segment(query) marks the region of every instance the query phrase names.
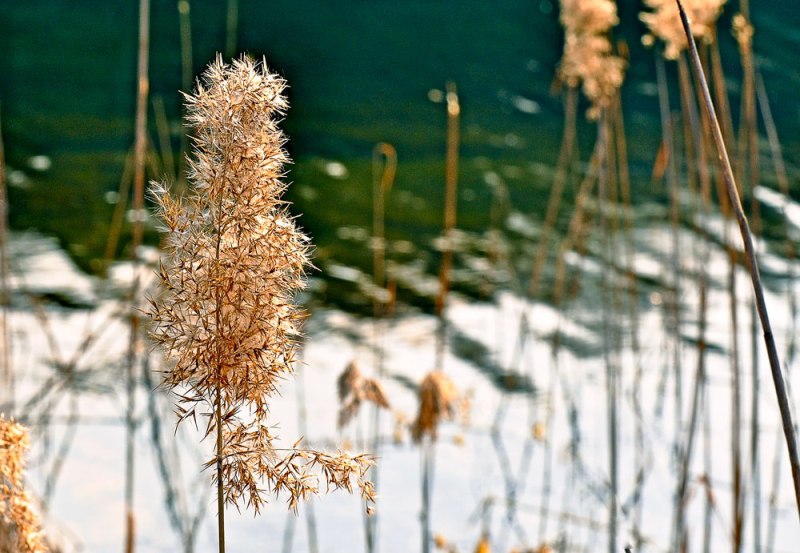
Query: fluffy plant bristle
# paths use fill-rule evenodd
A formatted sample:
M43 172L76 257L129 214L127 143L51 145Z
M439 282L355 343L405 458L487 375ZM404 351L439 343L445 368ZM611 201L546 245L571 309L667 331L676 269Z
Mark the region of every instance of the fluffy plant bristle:
M646 25L652 35L665 43L664 56L668 59L677 59L682 51L688 49L688 41L681 22L677 5L674 0L644 0L645 5L652 10L640 13L640 18ZM699 40L711 40L714 35L714 27L726 0L683 0L683 5L692 23L692 32L694 37Z
M258 511L266 500L266 492L288 492L290 504L317 491L316 479L307 471L318 467L332 487L351 489L351 477L358 480L365 495L371 496L371 487L361 480L371 463L365 456L332 455L291 448L285 456L279 456L268 424L269 400L281 378L293 371L300 312L293 303L293 295L304 286L310 241L298 230L281 197L286 185L282 181L288 160L278 119L289 106L282 93L286 82L247 56L226 65L219 56L203 75L194 94L186 95L187 121L194 132L193 156L189 163L190 192L183 198L172 198L165 185L154 184L152 192L165 235L161 271L162 291L151 301L151 336L165 351L170 365L163 383L177 395L180 420L207 416L207 435L222 430L221 445L209 465L218 465L216 480L222 482L226 502L237 505L244 502Z
M604 108L608 107L620 88L624 79L625 61L612 53L612 47L608 35L610 29L618 23L616 4L610 0L560 0L561 10L560 19L565 31L565 45L558 72L560 80L570 87L581 87L591 104L587 114L590 119L596 119Z
M25 488L23 479L25 466L24 456L30 445L28 431L21 425L0 415L0 513L8 535L4 535L4 546L8 546L10 551L21 553L43 553L48 550L41 529L39 519L32 507L32 500Z

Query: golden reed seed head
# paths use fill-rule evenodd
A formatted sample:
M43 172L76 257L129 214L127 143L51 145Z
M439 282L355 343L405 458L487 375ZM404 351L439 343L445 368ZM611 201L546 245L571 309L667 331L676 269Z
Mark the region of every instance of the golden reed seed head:
M565 45L558 72L559 79L571 88L580 86L591 104L587 114L590 119L597 119L603 109L609 106L623 83L626 63L622 58L613 54L608 34L612 27L618 23L615 3L609 0L560 0L561 10L560 20L565 30Z
M173 198L163 184L153 183L152 191L164 233L160 294L151 301L151 336L165 351L169 367L163 384L177 394L179 421L207 416L206 436L216 431L215 407L220 405L223 445L209 465L220 462L225 498L231 504L247 503L258 512L268 492L287 492L291 505L317 491L316 479L307 472L315 467L323 472L329 485L350 489L350 478L356 478L365 497L374 494L370 484L361 480L370 464L365 456L332 455L291 448L287 457L279 458L268 425L269 400L282 376L292 373L301 315L293 300L295 293L304 287L309 247L308 239L298 230L281 197L286 185L281 181L288 161L278 120L289 106L283 94L286 82L246 55L228 65L218 56L201 77L194 93L186 95L187 123L195 133L188 177L192 188L185 198Z
M645 5L652 10L640 14L641 21L645 23L651 33L665 43L664 56L668 59L677 59L682 51L688 48L688 41L685 34L675 0L644 0ZM683 6L689 19L695 39L708 41L713 40L715 26L726 0L682 0Z
M27 430L19 424L0 415L0 514L2 514L3 530L2 545L5 550L21 553L44 553L47 548L38 517L32 507L32 501L24 486L25 454L30 444Z
M561 0L561 6L560 21L565 28L573 32L590 35L607 33L619 22L615 2L608 0Z
M458 395L457 389L451 379L443 372L439 370L434 370L427 375L421 383L418 391L419 405L419 411L411 429L412 437L416 443L420 443L426 434L434 441L437 437L438 426L442 420L452 418L455 412Z
M380 382L374 379L367 378L362 375L355 360L352 360L337 380L337 390L341 405L338 416L338 425L341 429L356 415L362 403L366 401L385 409L390 409L390 404L384 389Z

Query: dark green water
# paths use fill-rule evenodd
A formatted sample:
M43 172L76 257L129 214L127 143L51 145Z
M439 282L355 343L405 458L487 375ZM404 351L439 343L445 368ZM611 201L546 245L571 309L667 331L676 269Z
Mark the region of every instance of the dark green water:
M380 141L394 144L401 160L386 218L388 240L410 243L392 258L434 275L439 257L430 242L440 233L444 178L445 108L427 99L430 89L442 89L447 80L457 82L463 111L458 226L476 238L472 254L482 256L480 238L491 225L492 188L487 184L487 172L499 175L514 211L542 220L562 130L563 109L560 98L550 91L561 48L561 34L554 5L547 1L325 1L259 2L240 0L239 49L267 59L290 83L291 109L285 123L294 164L289 198L317 247L315 264L322 269L325 285L318 288L318 300L358 311L368 309L368 301L350 281L326 274L329 265L356 267L369 274L372 260L362 232L371 228L371 148ZM88 0L77 2L0 0L0 99L7 162L16 173L10 191L12 227L54 234L85 270L95 270L104 250L113 207L106 193L117 191L126 153L132 144L137 42L137 3ZM796 4L756 2L751 7L756 28L756 51L768 88L790 166L800 158L800 102L797 98L800 10ZM659 139L658 99L654 94L653 52L639 46L638 2L621 2L618 37L630 45L631 57L624 97L634 190L637 203L665 201L663 192L651 189L650 174ZM177 2L152 3L151 92L163 101L171 123L173 149L179 145L180 46ZM193 62L196 75L225 43L225 1L192 1ZM734 107L740 72L736 50L729 29L734 6L729 6L720 22L720 35ZM459 285L469 293L480 294L480 271L464 267ZM406 303L430 307L431 298L401 287L400 296ZM580 123L581 151L585 160L594 136L591 124ZM328 161L342 162L347 170L346 178L333 178L324 169ZM53 165L45 171L30 168L31 157L48 155ZM151 108L151 137L157 137ZM126 255L124 238L117 255Z

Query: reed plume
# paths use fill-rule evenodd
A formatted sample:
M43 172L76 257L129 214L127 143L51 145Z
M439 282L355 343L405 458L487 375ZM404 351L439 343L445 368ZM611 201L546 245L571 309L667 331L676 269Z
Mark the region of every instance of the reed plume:
M598 119L602 110L610 106L623 82L625 66L625 60L613 54L611 43L608 37L609 30L618 23L616 4L609 0L560 0L561 10L560 19L565 31L565 39L564 50L558 72L558 79L572 89L580 86L591 104L587 114L590 119Z
M452 380L441 370L435 370L428 373L421 383L418 391L419 403L419 410L416 418L411 428L412 437L417 444L422 441L426 434L433 440L436 440L439 423L443 420L450 419L454 416L457 406L458 392Z
M344 427L356 415L363 402L370 402L379 408L390 409L390 404L383 387L378 380L365 377L361 372L355 360L352 360L337 380L337 389L340 402L340 409L338 415L338 427Z
M673 60L677 59L682 51L688 50L689 44L680 19L677 4L672 0L644 0L644 4L652 10L640 13L640 19L648 28L651 34L645 37L645 44L652 44L654 37L662 40L665 44L664 56L668 59ZM696 39L710 42L714 38L716 22L727 0L686 0L683 5L692 24L692 33Z
M0 415L0 511L4 528L3 542L0 546L4 551L13 551L19 553L43 553L48 550L37 514L33 511L31 498L25 489L23 481L25 462L24 456L30 445L27 429L14 421ZM10 530L10 535L5 535L6 530Z
M161 271L162 291L151 303L152 337L165 351L170 363L163 384L177 395L180 421L207 416L206 436L216 434L216 455L206 466L217 466L218 511L222 518L224 502L235 505L245 503L258 512L266 502L266 493L288 492L291 508L318 488L310 469L318 468L329 487L351 490L355 481L367 499L373 499L372 485L362 478L372 462L366 455L329 454L291 447L280 456L268 423L269 397L275 393L280 379L292 373L297 345L300 311L293 303L293 295L304 287L310 242L296 226L281 197L286 185L281 181L288 158L283 148L285 139L276 122L289 106L282 93L286 82L247 56L226 65L219 56L204 73L194 94L186 95L187 120L195 135L193 157L189 162L190 191L184 199L173 198L163 184L153 184L153 195L165 234Z

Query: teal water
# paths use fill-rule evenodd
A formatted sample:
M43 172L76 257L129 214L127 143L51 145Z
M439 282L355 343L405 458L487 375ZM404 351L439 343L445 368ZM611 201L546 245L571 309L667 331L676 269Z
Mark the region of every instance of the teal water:
M351 284L324 271L331 264L358 268L369 275L371 264L367 243L346 236L363 236L371 227L371 150L378 141L396 146L400 162L395 188L387 204L387 238L405 245L389 257L403 263L414 261L425 274L435 275L439 257L431 243L441 230L444 174L445 108L428 100L428 93L452 81L458 85L463 114L457 226L479 239L491 225L491 202L499 181L513 209L537 223L542 220L562 130L563 107L552 86L562 39L553 3L546 1L455 2L315 1L261 3L240 1L238 49L263 57L288 80L291 109L284 123L294 163L288 195L317 248L316 259L324 285L315 288L320 301L366 312L370 302ZM118 189L126 153L132 144L138 7L133 2L0 1L0 96L7 161L15 176L11 180L11 225L19 229L33 228L56 237L79 264L88 271L98 270L114 206L107 200ZM659 141L658 101L654 91L653 52L640 46L639 2L621 2L618 40L627 42L631 56L624 94L635 202L665 202L665 194L651 186L650 175ZM795 60L800 48L798 7L755 2L756 48L790 166L800 152L796 130L800 117L800 105L795 94L800 77ZM179 146L181 69L177 3L154 3L152 9L151 92L165 104L173 150ZM225 42L225 2L195 1L191 3L194 74L198 74ZM734 107L739 77L738 57L729 30L733 6L729 6L720 22L720 36ZM585 160L594 138L593 126L580 122L581 151ZM404 302L430 308L431 300L401 287L399 293ZM46 171L31 168L31 157L45 155L53 162ZM325 170L331 160L344 165L346 174L336 179ZM149 113L151 137L158 144L153 108ZM127 255L124 236L116 255ZM483 255L478 241L473 253ZM164 178L156 170L148 178Z

